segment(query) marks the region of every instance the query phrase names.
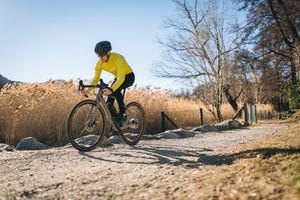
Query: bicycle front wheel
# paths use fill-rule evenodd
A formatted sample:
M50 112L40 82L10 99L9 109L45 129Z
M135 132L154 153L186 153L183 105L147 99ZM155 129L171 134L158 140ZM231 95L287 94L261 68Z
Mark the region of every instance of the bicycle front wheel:
M102 140L104 136L105 122L104 112L103 112L102 108L97 106L96 102L92 100L84 100L76 104L73 108L69 114L67 121L67 131L69 139L72 145L77 149L81 151L90 151L96 148L97 146Z
M123 138L124 142L130 145L134 145L138 143L142 137L144 132L145 126L145 112L143 108L139 103L135 102L130 102L130 103L126 105L125 109L126 115L126 120L123 124L123 127L127 127L122 131L121 137Z

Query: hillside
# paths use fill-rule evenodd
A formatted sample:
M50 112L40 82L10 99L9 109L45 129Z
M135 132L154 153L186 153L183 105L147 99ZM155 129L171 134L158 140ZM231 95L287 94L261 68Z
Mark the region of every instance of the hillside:
M16 82L17 81L13 81L8 79L0 74L0 90L5 84L10 83L11 83L11 84Z

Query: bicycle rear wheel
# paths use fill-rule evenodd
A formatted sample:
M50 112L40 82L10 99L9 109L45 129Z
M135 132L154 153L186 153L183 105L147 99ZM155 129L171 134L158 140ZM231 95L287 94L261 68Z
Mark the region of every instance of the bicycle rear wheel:
M142 137L144 132L145 126L145 112L143 108L139 103L135 102L131 102L125 106L126 110L125 109L126 115L126 120L123 124L123 127L127 127L122 131L121 137L123 138L124 142L130 145L134 145L138 143Z
M102 108L97 106L96 102L92 100L83 100L74 106L69 115L67 119L67 131L69 139L72 145L77 149L81 151L90 151L96 148L97 146L102 140L104 136L105 122L105 116Z

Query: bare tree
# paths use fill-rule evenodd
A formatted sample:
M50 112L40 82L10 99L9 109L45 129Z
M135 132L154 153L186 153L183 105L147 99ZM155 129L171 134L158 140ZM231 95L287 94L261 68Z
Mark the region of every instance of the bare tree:
M260 76L260 73L257 60L257 55L254 53L249 52L251 51L241 49L235 52L234 63L235 61L236 73L240 76L239 81L240 82L241 82L242 87L244 90L243 97L243 101L247 103L253 103L251 104L260 103L261 101L260 95L262 92L262 88L259 80Z
M294 104L295 108L300 106L299 94L300 86L300 13L300 4L299 0L236 0L243 3L242 9L248 12L248 25L245 30L250 37L249 38L255 45L255 49L262 54L258 62L263 62L270 68L265 70L271 70L276 77L272 77L275 79L279 76L276 72L286 72L289 67L289 73L290 103ZM268 77L271 75L269 72ZM274 86L273 84L268 86Z
M189 1L183 0L174 0L174 3L177 5L179 13L176 17L170 18L165 22L165 27L174 30L175 34L171 35L166 39L160 42L165 51L164 60L156 69L155 74L160 77L179 79L187 81L196 88L200 88L196 92L198 97L206 106L218 122L223 121L221 109L224 88L228 83L233 74L233 69L230 60L230 53L239 46L241 42L238 31L232 32L225 22L225 6L224 2L220 3L214 0L203 1L193 0Z
M287 100L286 95L284 95L284 91L286 87L287 83L284 82L287 80L287 73L282 70L287 68L281 67L282 61L281 57L275 57L269 54L264 55L261 51L264 49L260 48L253 52L248 51L250 50L240 50L235 52L235 57L234 59L236 67L236 71L241 77L239 81L244 86L242 86L245 92L243 94L244 102L251 103L271 103L275 106L278 111L283 109L283 105L285 107Z

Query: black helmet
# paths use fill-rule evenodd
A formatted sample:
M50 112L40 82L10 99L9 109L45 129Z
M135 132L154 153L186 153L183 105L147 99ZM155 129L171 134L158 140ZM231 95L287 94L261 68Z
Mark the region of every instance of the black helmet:
M108 41L102 41L98 43L97 43L95 47L95 53L96 53L101 56L106 54L108 52L112 50L112 47L110 42Z

